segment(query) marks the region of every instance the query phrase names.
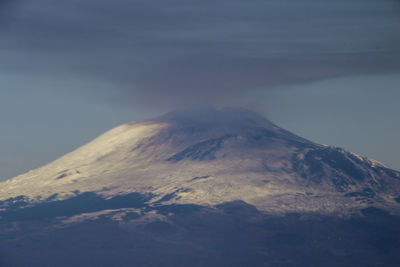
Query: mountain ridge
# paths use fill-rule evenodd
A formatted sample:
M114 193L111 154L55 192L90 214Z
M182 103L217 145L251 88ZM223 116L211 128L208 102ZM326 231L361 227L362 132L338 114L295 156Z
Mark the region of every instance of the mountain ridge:
M134 193L151 194L152 198L148 200L148 204L191 204L211 206L239 200L247 202L262 211L276 214L292 212L316 212L326 214L352 214L369 207L377 207L395 213L399 213L400 207L396 199L400 197L400 173L374 161L343 149L317 144L284 130L255 112L235 108L216 109L209 108L176 111L151 119L126 124L116 127L76 150L40 168L1 183L0 192L0 200L13 199L22 196L24 200L32 204L52 200L65 200L86 192L92 192L107 198Z

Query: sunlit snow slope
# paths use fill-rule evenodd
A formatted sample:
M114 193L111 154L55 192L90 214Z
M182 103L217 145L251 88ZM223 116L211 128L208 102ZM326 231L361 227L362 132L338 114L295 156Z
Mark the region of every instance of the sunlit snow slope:
M88 144L43 167L0 183L0 201L21 196L31 202L47 201L72 197L85 192L94 192L105 197L136 192L151 196L150 204L190 203L204 205L213 205L235 200L242 200L255 206L262 211L277 213L296 211L316 211L322 213L335 213L344 214L357 211L368 206L374 206L397 213L400 207L400 173L390 169L377 162L342 149L315 144L278 127L258 114L243 109L201 109L176 111L157 118L122 125L104 134Z

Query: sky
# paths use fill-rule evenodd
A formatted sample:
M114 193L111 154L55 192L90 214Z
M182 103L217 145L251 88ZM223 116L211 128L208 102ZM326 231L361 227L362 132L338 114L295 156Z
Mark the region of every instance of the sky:
M75 0L65 1L43 0L0 0L0 180L9 178L45 164L82 145L109 129L122 123L149 118L176 108L205 105L246 107L258 111L277 124L297 134L317 142L342 147L380 161L393 168L400 169L399 114L400 80L400 0L205 0L201 1L185 0Z

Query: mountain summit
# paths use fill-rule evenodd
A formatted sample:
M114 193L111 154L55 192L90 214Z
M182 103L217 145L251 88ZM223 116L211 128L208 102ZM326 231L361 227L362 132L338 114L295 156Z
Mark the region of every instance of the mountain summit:
M277 214L292 212L316 212L324 214L351 214L369 207L375 207L397 213L400 209L400 173L386 167L382 164L340 148L316 144L279 127L257 113L243 109L217 109L210 108L173 111L157 118L125 124L113 129L78 149L43 167L0 183L0 199L5 203L10 200L23 199L25 205L30 206L40 203L71 199L85 193L93 193L105 199L136 193L147 196L146 201L149 205L191 204L213 206L240 200L252 205L260 211Z

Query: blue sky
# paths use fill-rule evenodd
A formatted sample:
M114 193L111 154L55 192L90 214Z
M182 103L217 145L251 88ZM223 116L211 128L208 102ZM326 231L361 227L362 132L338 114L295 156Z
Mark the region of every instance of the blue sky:
M125 122L151 117L175 108L197 105L240 106L257 110L278 124L298 134L318 142L341 146L381 161L400 170L399 147L398 109L400 70L400 2L393 0L317 0L191 1L176 0L128 1L81 0L61 1L40 0L34 1L20 0L16 1L0 1L0 118L2 126L0 137L0 179L8 178L46 163L79 146L112 127Z

